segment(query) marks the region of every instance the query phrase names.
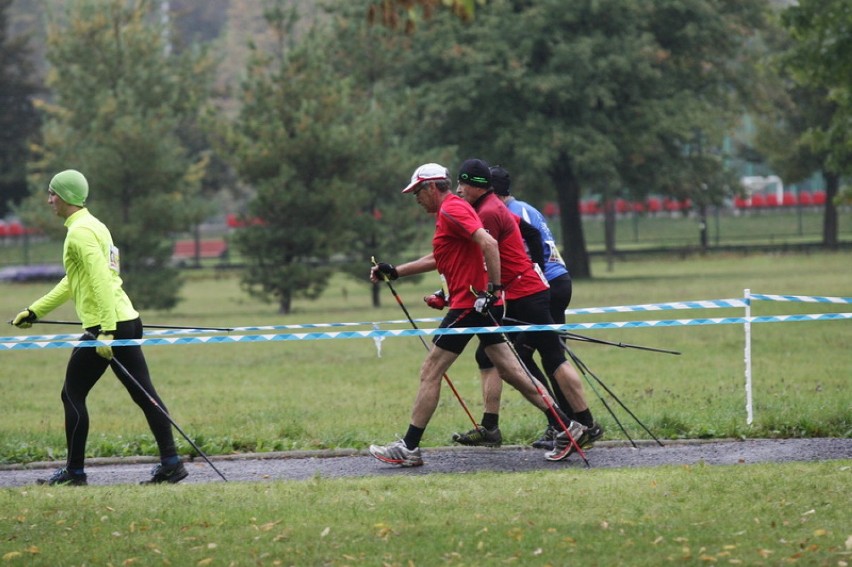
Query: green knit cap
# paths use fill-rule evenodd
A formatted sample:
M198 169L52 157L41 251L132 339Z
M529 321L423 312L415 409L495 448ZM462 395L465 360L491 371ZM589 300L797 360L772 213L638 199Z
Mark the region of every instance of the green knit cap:
M71 205L83 207L88 194L88 183L84 175L77 170L69 169L56 174L51 181L48 188L58 195L62 200Z

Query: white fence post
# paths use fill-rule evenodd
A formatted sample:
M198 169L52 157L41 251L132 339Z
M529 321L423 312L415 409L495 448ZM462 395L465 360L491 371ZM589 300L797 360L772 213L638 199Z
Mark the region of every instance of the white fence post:
M751 299L750 289L744 289L745 315L744 329L745 339L744 353L745 373L746 406L747 416L747 425L751 425L753 421L752 375L751 360L751 307L750 303Z

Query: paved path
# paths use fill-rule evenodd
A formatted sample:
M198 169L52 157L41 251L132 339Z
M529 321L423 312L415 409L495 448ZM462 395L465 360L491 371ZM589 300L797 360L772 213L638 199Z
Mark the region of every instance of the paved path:
M662 448L655 443L642 443L637 449L620 442L603 442L587 452L590 468L586 468L581 458L575 454L559 464L545 461L543 451L520 446L510 446L497 449L452 447L424 449L424 467L403 469L380 463L364 451L317 451L239 455L211 458L213 462L229 481L262 482L281 480L303 480L317 477L330 478L448 473L464 473L488 471L513 472L539 470L587 470L591 473L600 468L647 467L704 463L712 465L727 465L799 461L803 462L852 458L852 439L817 438L809 439L667 442ZM134 484L148 477L153 464L152 459L93 459L86 465L90 485ZM0 488L32 485L37 479L46 477L62 463L34 463L26 466L0 466ZM214 470L201 458L187 464L191 475L184 483L223 482Z

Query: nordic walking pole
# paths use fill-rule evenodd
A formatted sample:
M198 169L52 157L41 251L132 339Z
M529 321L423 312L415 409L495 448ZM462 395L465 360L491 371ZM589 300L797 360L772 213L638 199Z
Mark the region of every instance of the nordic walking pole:
M566 351L574 363L580 370L590 387L621 430L630 442L633 448L638 448L636 444L604 397L599 393L593 381L588 376L582 367L577 356L563 343L563 347Z
M227 478L219 470L210 460L207 456L178 425L169 414L157 401L133 376L122 363L114 357L110 361L110 365L117 369L126 377L147 397L151 404L161 412L168 420L171 424L186 440L223 480L227 482ZM91 338L92 334L86 333ZM94 341L98 339L93 337Z
M595 381L603 387L606 392L610 394L623 409L656 441L659 446L665 446L623 402L622 402L614 392L599 378L574 354L568 349L567 345L563 345L566 350L582 371L584 375L588 372L589 375L593 377Z
M206 331L218 331L229 332L234 330L233 328L215 327L182 326L162 325L156 325L144 324L143 328L160 329L191 330ZM52 320L44 320L38 319L33 323L56 325L68 325L81 326L81 322Z
M683 353L677 351L659 348L642 346L619 342L618 343L594 338L563 331L559 333L563 338L605 345L614 346L621 348L629 348L675 355L680 355Z
M637 446L609 405L604 398L600 395L589 377L590 374L618 403L659 445L664 446L653 434L632 412L582 361L567 345L564 339L569 339L624 348L630 348L676 355L681 355L678 351L613 342L589 337L568 332L560 332L561 343L563 348L579 369L588 383L635 449ZM508 320L525 325L530 325L531 323L517 319L507 317Z
M623 348L629 348L675 355L681 355L681 352L672 350L653 347L642 346L620 342L613 342L594 338L565 331L557 331L563 339L568 339ZM504 319L523 325L531 325L531 323L509 317Z
M526 366L514 346L505 333L501 332L499 333L507 343L511 351L538 393L544 402L548 410L553 415L560 426L568 436L572 444L583 460L588 469L590 465L585 453L571 434L567 426L563 421L555 410L553 405L548 399L544 392L539 386L537 381ZM490 318L496 327L501 326L489 309L487 311ZM478 292L471 286L470 291L478 296Z
M588 384L608 412L634 448L637 448L636 444L619 419L612 408L595 386L594 382L588 376L580 360L568 347L565 341L565 337L560 332L560 343L569 356L580 371ZM506 317L503 319L524 325L531 325L531 323L514 318ZM596 342L590 339L590 342Z
M381 274L383 279L414 329L419 329L419 328L409 313L395 289L391 283L389 277L385 274ZM445 371L443 377L473 424L475 429L480 426L474 418L450 379ZM421 335L417 336L427 351L431 351L431 349ZM374 256L370 258L374 266L379 266Z
M119 361L114 358L111 361L111 365L118 369L136 385L139 389L145 393L149 400L168 420L172 425L190 444L195 450L213 469L223 480L227 482L227 478L223 474L210 460L206 454L202 451L171 417L167 411L161 406L157 402L138 382Z

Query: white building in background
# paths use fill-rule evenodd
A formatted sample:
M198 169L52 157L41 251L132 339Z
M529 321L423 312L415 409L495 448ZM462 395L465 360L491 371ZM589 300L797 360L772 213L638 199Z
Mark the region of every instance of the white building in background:
M767 189L774 191L777 198L777 202L780 203L783 201L784 191L784 185L782 180L776 175L764 176L745 176L740 178L740 182L745 189L749 198L756 193L765 193Z

